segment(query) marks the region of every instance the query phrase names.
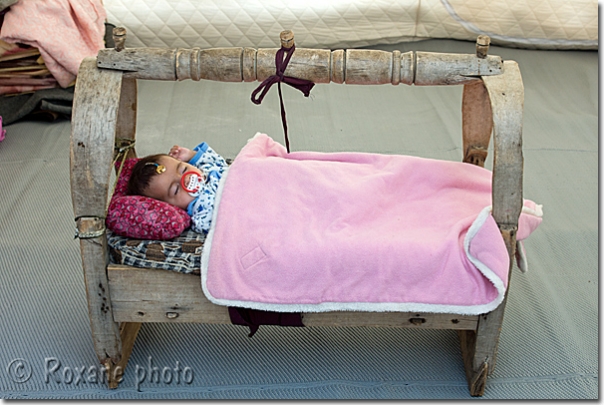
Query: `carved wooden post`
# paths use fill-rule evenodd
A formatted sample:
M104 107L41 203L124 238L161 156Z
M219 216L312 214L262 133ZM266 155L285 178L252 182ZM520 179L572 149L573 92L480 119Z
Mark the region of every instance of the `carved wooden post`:
M510 263L508 285L504 301L492 312L480 316L477 331L459 331L461 347L470 391L473 396L483 395L487 376L492 373L496 363L497 350L511 276L512 265L515 253L517 226L522 207L522 180L523 168L522 145L522 126L524 91L519 69L515 61L505 61L504 66L504 74L482 78L489 97L493 112L494 158L493 169L493 216L498 225L508 251Z
M482 59L470 54L455 54L424 52L408 52L352 49L346 50L336 50L297 48L284 73L289 76L321 83L371 84L450 85L480 82L480 76L501 75L503 63L500 57L489 55ZM122 70L127 78L163 80L210 80L232 82L263 80L274 74L276 48L262 48L257 50L250 48L175 49L153 48L125 48L121 52L111 49L100 49L97 58L98 68Z

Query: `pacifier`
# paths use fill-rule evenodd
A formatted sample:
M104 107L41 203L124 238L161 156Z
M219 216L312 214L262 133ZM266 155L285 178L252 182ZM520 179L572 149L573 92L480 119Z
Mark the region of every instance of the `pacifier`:
M187 191L191 196L195 197L199 195L202 186L204 182L203 176L198 173L194 171L187 171L182 175L181 180L181 185L185 191Z

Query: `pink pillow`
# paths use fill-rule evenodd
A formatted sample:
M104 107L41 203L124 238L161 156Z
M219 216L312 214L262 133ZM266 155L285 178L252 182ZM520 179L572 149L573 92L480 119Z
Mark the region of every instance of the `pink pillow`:
M127 184L134 166L139 159L134 157L125 161L109 205L106 221L107 227L116 234L127 237L141 239L164 240L172 239L180 235L190 224L190 217L185 210L162 201L147 197L141 196L126 195ZM118 170L121 163L119 160L116 164Z

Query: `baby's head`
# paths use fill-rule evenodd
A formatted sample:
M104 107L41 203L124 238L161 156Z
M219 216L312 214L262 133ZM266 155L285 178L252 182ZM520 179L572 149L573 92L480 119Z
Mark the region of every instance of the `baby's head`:
M189 204L195 198L181 187L181 179L184 173L190 171L195 171L201 175L201 171L194 166L173 158L166 154L157 154L144 157L139 160L132 169L132 173L128 182L127 191L127 195L141 195L157 199L186 210Z

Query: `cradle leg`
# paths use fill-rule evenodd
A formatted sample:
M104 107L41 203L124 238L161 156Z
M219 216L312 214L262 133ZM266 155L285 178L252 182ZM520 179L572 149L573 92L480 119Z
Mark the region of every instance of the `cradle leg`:
M488 364L486 363L479 364L479 365L475 370L473 365L475 352L476 338L476 331L460 330L458 332L467 380L471 396L483 396L488 370Z
M503 320L503 316L506 299L494 311L480 316L478 326L476 330L462 330L458 331L466 375L471 396L482 396L484 393L487 377L492 374L495 366L500 333Z
M108 257L107 239L104 231L105 223L104 218L98 218L80 217L76 222L79 235L86 235L101 231L104 233L99 237L80 238L80 245L88 305L89 317L93 343L96 354L101 364L119 361L122 349L118 325L113 319L111 299L106 272Z
M504 298L500 305L495 309L489 313L480 315L476 330L464 330L458 331L466 375L470 392L472 396L482 396L484 392L486 383L487 376L492 374L495 367L500 334L502 326L505 307L507 300L507 290ZM515 243L515 228L509 230L504 227L501 231L510 259L510 265L508 277L508 291L510 285L512 268L511 261L515 253L514 249Z
M135 341L142 324L134 322L125 322L120 324L120 336L122 344L122 350L120 362L115 363L109 358L105 363L105 365L108 378L108 387L111 389L116 389L121 381L134 346Z
M483 167L486 157L493 126L491 104L488 93L483 82L479 81L474 83L464 85L462 104L462 117L463 149L464 153L463 162L474 164Z

